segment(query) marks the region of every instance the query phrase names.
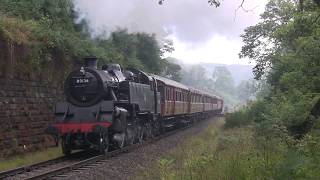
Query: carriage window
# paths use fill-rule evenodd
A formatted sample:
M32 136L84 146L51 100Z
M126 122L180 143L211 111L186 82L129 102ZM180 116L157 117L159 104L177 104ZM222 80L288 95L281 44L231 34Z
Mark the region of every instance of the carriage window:
M213 100L214 105L215 104L217 104L217 99L215 97Z
M171 92L171 99L173 102L175 97L174 96L174 89L172 87Z
M170 93L169 95L169 90L170 89L166 88L166 100L169 100L169 97Z

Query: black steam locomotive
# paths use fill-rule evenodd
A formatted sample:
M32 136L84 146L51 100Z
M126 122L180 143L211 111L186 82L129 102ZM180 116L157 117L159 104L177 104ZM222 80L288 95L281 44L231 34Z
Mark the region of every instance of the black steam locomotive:
M67 155L74 149L81 149L94 148L103 153L107 152L109 147L120 148L130 144L142 142L146 138L150 138L159 134L167 127L175 126L180 123L206 117L210 115L218 113L222 111L223 101L217 97L191 89L177 82L170 80L135 69L130 69L122 70L119 64L110 64L102 66L101 71L97 67L97 59L93 57L85 59L85 66L75 70L69 74L65 82L65 88L66 102L61 102L56 104L55 111L56 122L46 130L57 138L61 138L61 142L63 153Z

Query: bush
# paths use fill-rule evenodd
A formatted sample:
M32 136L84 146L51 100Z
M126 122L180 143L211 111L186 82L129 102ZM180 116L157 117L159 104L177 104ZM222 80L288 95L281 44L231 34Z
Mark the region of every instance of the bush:
M248 108L244 108L240 110L232 113L227 114L226 117L225 124L225 128L231 128L244 126L252 123L252 119L249 115L249 110Z
M251 103L248 109L248 116L253 119L251 120L256 123L257 123L261 122L266 121L266 115L268 112L270 105L266 100L258 100L252 103Z

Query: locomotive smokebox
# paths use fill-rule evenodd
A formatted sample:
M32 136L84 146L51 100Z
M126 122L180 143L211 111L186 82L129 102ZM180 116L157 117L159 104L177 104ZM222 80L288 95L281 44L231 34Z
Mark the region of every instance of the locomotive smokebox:
M97 69L97 60L98 62L97 57L91 56L92 57L88 57L84 58L85 67L92 68L93 69Z

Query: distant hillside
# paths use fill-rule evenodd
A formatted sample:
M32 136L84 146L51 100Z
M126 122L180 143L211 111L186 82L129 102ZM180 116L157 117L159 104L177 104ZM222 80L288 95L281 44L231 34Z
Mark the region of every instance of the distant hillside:
M231 73L233 77L235 84L238 85L242 80L246 80L254 78L253 77L252 68L254 67L251 65L245 65L235 64L229 65L225 64L209 63L200 63L196 65L199 65L206 69L206 75L209 77L211 77L215 67L219 66L223 66L227 68ZM181 60L173 58L168 58L169 61L173 63L178 64L183 68L181 69L188 69L195 64L186 64Z
M254 67L251 65L244 65L236 64L228 65L224 64L206 63L200 63L201 66L205 68L209 76L211 77L214 70L216 66L224 66L230 71L232 75L236 85L240 83L243 79L244 80L252 79L253 77L252 68Z

